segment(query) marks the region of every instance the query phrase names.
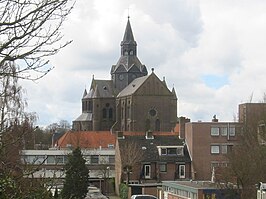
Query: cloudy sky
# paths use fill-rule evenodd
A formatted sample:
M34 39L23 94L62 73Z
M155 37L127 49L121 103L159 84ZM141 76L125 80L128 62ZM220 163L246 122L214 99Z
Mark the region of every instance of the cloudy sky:
M155 72L159 78L165 77L169 88L174 87L179 99L178 116L190 117L192 121L210 121L215 113L220 121L233 121L238 113L238 104L252 101L257 102L262 101L266 88L266 11L266 0L256 0L161 0L77 0L75 7L62 29L67 40L73 40L73 43L51 58L51 64L56 67L45 77L37 82L21 82L27 91L26 96L28 103L28 111L36 112L38 116L38 125L46 125L63 119L71 122L81 114L81 99L84 89L89 88L93 74L98 79L110 79L110 67L117 62L120 56L120 45L126 26L128 12L134 36L138 46L138 56L142 63L146 65L150 74L151 68L155 68Z

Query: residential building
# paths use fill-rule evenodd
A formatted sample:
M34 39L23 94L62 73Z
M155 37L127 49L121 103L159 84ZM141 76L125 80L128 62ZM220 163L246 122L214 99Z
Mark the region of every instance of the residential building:
M111 67L111 80L104 80L96 79L93 77L89 91L85 90L82 99L82 112L80 116L73 121L73 129L76 131L104 131L108 130L115 131L170 131L174 129L177 119L177 99L174 87L172 90L168 89L165 79L161 80L157 77L153 68L151 74L148 75L146 66L141 63L137 55L137 44L134 38L130 22L128 19L123 39L121 42L121 54L116 64Z
M256 125L262 120L266 121L266 103L242 103L244 104L239 104L239 122L241 122L248 125Z
M49 150L21 150L21 158L24 164L28 166L33 170L36 170L30 177L35 178L49 178L64 179L65 175L64 165L66 164L68 159L68 155L72 153L72 149L64 149L60 150L53 148ZM115 148L109 149L97 149L83 149L82 152L83 157L86 161L86 164L90 171L89 175L91 180L100 179L98 178L103 178L104 174L104 170L109 170L108 172L110 178L114 177L115 153Z
M232 150L233 146L238 143L238 136L241 130L241 123L233 122L220 122L215 117L212 122L189 122L185 124L185 137L192 162L192 178L195 180L211 180L212 173L216 168L221 167L226 167L228 163L226 156L227 153Z
M250 131L257 132L258 134L258 139L259 143L265 145L266 143L266 103L245 103L239 105L239 121L243 123L245 129Z
M116 150L116 189L118 192L118 187L121 182L129 183L131 189L131 194L148 194L157 195L157 186L160 186L160 182L164 180L183 180L191 178L191 161L184 138L180 140L177 135L172 132L149 132L143 133L125 132L120 134L117 139ZM131 161L135 159L137 161Z
M109 179L115 177L115 142L116 138L114 134L109 131L103 132L92 132L85 131L81 132L67 132L61 137L57 141L54 147L48 150L21 150L21 158L27 169L25 170L26 172L30 171L32 174L27 177L33 178L54 179L57 184L62 184L65 177L65 171L64 167L68 159L68 155L73 151L71 150L79 147L81 148L83 157L86 161L86 164L89 170L89 181L96 186L106 193L114 193L113 185Z

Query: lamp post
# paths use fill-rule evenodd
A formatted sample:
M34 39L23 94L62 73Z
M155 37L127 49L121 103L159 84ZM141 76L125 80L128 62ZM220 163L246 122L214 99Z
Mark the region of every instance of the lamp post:
M107 182L106 191L106 195L108 195L109 191L109 177L110 167L109 166L105 169L107 169Z

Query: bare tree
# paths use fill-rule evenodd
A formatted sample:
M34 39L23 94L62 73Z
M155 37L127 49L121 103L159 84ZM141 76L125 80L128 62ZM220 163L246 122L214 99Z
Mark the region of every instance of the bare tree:
M46 59L70 43L71 42L61 42L63 36L61 33L62 24L66 19L75 3L71 0L2 0L0 4L0 99L0 192L0 198L27 198L30 194L33 198L35 192L41 190L40 196L45 191L43 186L36 187L37 183L28 182L23 176L23 168L20 157L20 150L25 148L26 141L32 139L33 134L35 129L34 124L36 121L36 115L31 113L26 113L24 109L27 104L23 97L23 91L22 87L18 85L18 79L37 80L47 74L53 67L49 65ZM36 194L36 198L40 198Z
M234 146L232 151L227 155L229 163L228 167L224 169L221 173L221 180L228 183L229 182L236 183L238 188L238 192L242 199L246 199L253 198L256 194L256 184L266 181L266 173L265 175L266 161L265 157L266 155L266 150L265 145L262 145L259 138L265 139L265 126L266 112L261 107L261 110L253 113L249 116L249 120L243 124L242 131L240 135L238 135L240 140L238 145Z
M126 180L127 184L129 184L130 178L130 174L133 170L133 168L140 164L140 163L142 160L144 153L144 152L139 144L135 141L128 140L124 139L126 140L120 140L122 141L120 147L121 164L122 170L126 175Z
M0 67L1 65L0 77L5 76L14 76L25 79L37 80L47 74L53 67L48 65L47 57L56 54L61 49L70 43L70 41L62 43L61 42L63 36L61 32L62 23L65 21L73 6L73 0L2 0L0 4L0 35L1 40L0 45ZM16 70L12 70L9 64L11 61L17 64Z

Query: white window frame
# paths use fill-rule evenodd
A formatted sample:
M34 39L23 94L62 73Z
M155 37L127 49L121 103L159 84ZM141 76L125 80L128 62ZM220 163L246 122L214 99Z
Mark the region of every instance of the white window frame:
M220 130L221 136L227 136L228 132L228 128L226 127L221 127Z
M144 178L146 179L151 178L151 165L144 165Z
M219 136L219 127L211 127L211 136Z
M211 145L211 154L220 154L220 146L218 145Z
M179 169L178 167L179 171L179 177L180 179L184 179L186 175L185 172L186 174L185 165L179 165ZM182 175L182 171L183 169L183 173Z

